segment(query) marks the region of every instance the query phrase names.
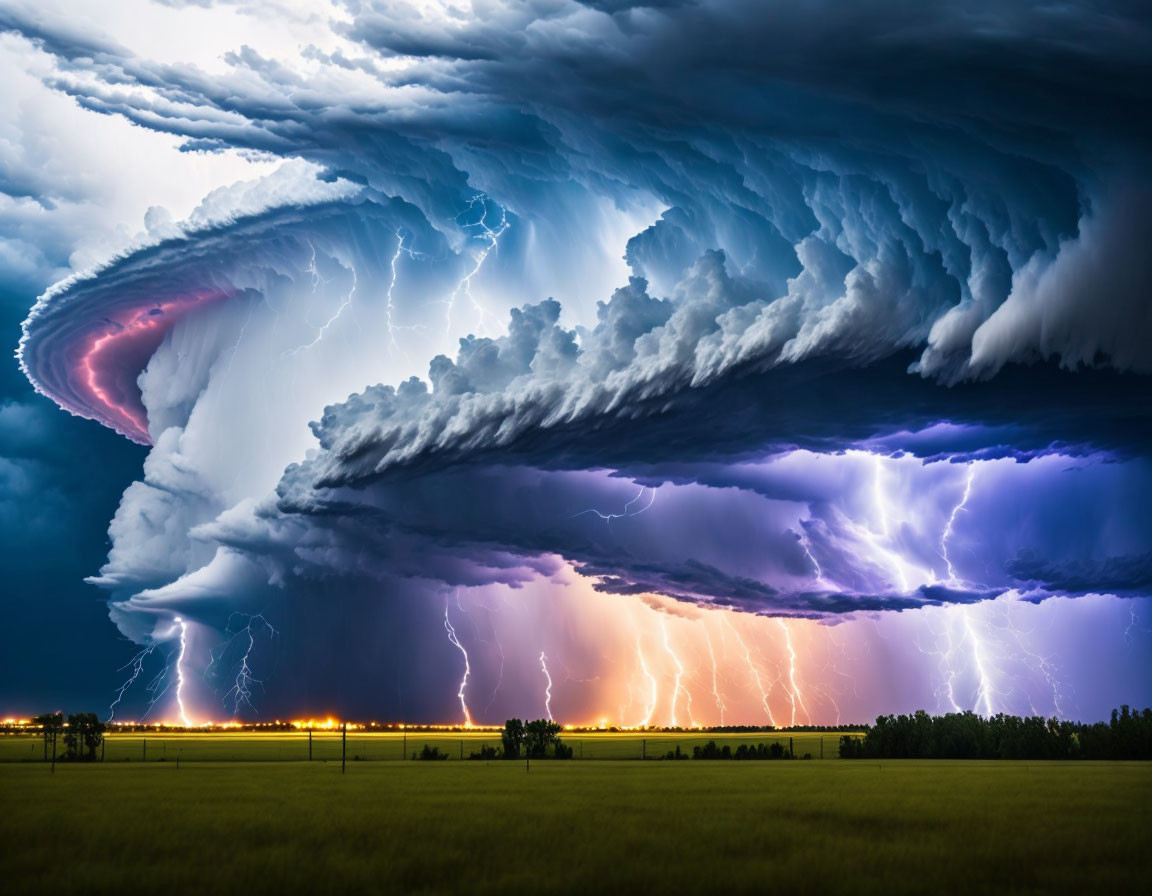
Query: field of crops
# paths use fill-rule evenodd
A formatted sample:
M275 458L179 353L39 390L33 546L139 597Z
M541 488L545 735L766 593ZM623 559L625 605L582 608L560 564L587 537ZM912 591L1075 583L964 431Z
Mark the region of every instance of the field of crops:
M309 759L309 736L307 731L179 733L159 731L150 734L121 733L107 735L104 751L105 762L140 761L296 761ZM657 759L679 746L682 752L691 754L693 748L714 739L719 745L728 744L735 750L739 745L780 742L786 749L790 742L797 757L837 758L840 734L798 733L790 735L773 733L627 732L566 732L562 740L574 748L574 759ZM499 732L492 731L409 731L375 732L349 731L347 737L347 761L378 761L407 759L426 745L440 750L452 759L466 758L484 745L500 746ZM36 734L0 735L0 761L39 761L44 755L43 742ZM342 748L340 732L314 731L311 738L311 754L314 761L340 761Z
M4 893L379 893L753 893L777 891L871 893L1054 893L1139 892L1152 870L1148 833L1152 819L1152 765L1131 763L916 762L599 762L516 763L384 762L349 765L346 775L330 762L60 764L53 775L40 763L0 763L0 843L4 844Z

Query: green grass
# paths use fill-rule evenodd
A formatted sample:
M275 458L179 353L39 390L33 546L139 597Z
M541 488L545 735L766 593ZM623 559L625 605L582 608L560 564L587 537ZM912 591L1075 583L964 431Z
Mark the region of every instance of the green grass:
M54 776L42 764L0 764L0 835L5 893L379 893L770 893L774 891L869 893L1102 892L1136 891L1151 873L1152 764L1101 763L763 762L607 762L535 763L527 775L521 763L358 763L344 775L330 763L116 763L58 766Z
M303 760L308 758L308 732L285 732L222 732L182 734L166 732L151 734L126 733L108 735L105 751L105 762L175 760L178 756L183 761L248 761ZM690 755L693 747L712 740L735 748L743 743L754 744L778 741L787 747L790 736L770 733L734 734L703 734L695 732L565 732L561 739L574 747L576 759L639 759L643 752L649 758L659 757L678 746ZM400 760L427 745L437 747L454 759L476 752L484 745L500 746L498 732L429 732L411 731L406 735L391 731L377 733L349 732L347 748L349 761L356 756L370 761ZM44 744L36 735L0 735L0 762L42 760ZM797 757L810 752L814 758L820 758L822 740L824 758L837 758L840 734L799 733L791 736ZM314 732L312 748L315 760L339 760L341 753L340 733Z

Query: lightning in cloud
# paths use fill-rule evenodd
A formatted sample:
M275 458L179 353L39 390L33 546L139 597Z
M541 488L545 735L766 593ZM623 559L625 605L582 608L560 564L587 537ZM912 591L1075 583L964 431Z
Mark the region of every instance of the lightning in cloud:
M393 295L398 279L398 271L397 266L402 254L413 260L425 257L405 244L405 232L401 229L397 229L395 235L398 242L390 261L390 276L385 295L385 322L390 341L395 348L401 348L396 338L396 332L403 330L417 331L424 328L418 326L400 326L395 324L393 315L394 309Z
M806 525L802 523L800 533L800 545L805 555L812 565L817 584L825 588L833 589L836 587L825 578L822 567L811 550L811 543Z
M281 357L293 356L302 351L312 348L323 340L326 333L340 318L348 307L352 304L358 285L358 278L355 265L349 264L344 267L350 272L352 279L351 287L333 314L318 328L312 341L301 345L282 354ZM310 265L310 269L313 276L313 289L320 283L315 267L315 255L313 251L313 259Z
M587 514L593 514L608 523L615 519L620 519L637 516L651 508L655 498L656 491L655 487L642 486L637 495L626 503L620 513L607 513L591 508L573 514L573 518ZM650 492L649 502L633 512L631 508L643 498L646 492Z
M479 232L476 236L483 245L473 254L473 266L459 282L446 301L447 306L445 334L451 334L453 312L457 300L462 296L466 297L480 316L482 322L492 316L475 298L472 293L472 280L481 270L491 252L497 249L500 238L510 226L505 209L482 192L469 199L467 208L455 218L462 228L478 228ZM460 223L460 219L478 205L482 208L479 221ZM499 211L499 218L494 227L488 223L489 205L495 206Z
M952 510L942 533L940 544L940 553L946 564L949 583L957 583L958 579L952 562L948 553L948 543L953 533L958 513L966 507L972 492L976 469L973 464L968 464L966 472L965 485L960 502Z

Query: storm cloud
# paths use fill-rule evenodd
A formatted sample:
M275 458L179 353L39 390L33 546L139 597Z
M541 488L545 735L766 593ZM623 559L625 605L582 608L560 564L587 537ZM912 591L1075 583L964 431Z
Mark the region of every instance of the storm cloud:
M181 139L186 152L240 152L281 163L274 173L214 193L183 223L154 215L146 236L114 257L45 291L26 320L19 359L32 384L63 407L152 447L141 481L128 488L112 525L113 549L96 582L108 590L118 626L139 644L171 643L173 613L195 622L217 698L235 661L236 618L261 618L273 606L302 633L345 581L352 605L394 644L406 627L428 632L473 600L550 587L573 596L551 621L554 634L617 612L644 631L664 631L678 605L824 622L953 611L953 620L1006 600L1065 614L1063 599L1121 601L1148 596L1152 345L1152 186L1146 168L1152 141L1152 22L1139 4L868 3L539 3L473 5L342 3L316 44L281 57L239 42L212 69L135 54L117 41L26 5L0 9L0 26L51 60L45 83L83 108ZM968 625L937 652L906 640L904 662L949 661ZM597 651L571 641L557 651L578 666ZM439 685L428 684L429 716L443 712ZM523 646L536 629L508 621Z

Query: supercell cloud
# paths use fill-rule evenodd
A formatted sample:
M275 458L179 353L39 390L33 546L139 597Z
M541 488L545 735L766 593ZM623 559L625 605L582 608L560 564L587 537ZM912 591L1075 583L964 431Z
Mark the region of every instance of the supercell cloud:
M1139 4L868 3L547 3L332 4L315 44L269 55L239 40L213 69L148 57L30 7L0 8L0 25L50 58L49 86L89 109L182 139L188 152L240 152L277 164L269 175L211 193L187 221L154 220L134 248L47 290L28 316L18 355L31 383L61 406L151 447L141 478L124 493L98 583L149 673L122 694L117 711L196 719L338 712L383 718L491 722L516 714L627 724L834 722L916 707L1099 717L1116 703L1152 700L1148 596L1152 593L1152 179L1152 22Z

